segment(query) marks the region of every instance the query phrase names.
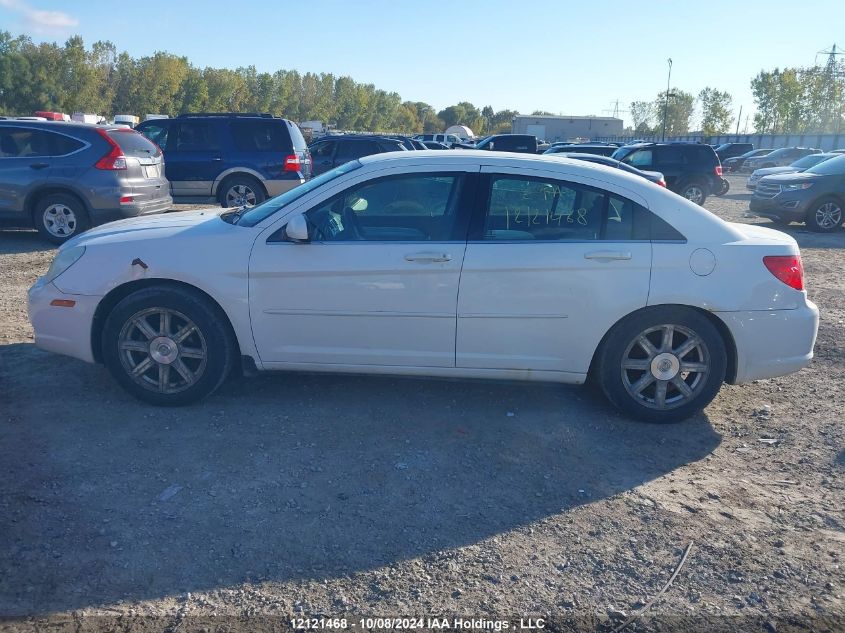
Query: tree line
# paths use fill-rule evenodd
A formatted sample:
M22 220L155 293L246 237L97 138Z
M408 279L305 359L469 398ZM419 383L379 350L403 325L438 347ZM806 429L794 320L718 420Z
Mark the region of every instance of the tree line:
M160 52L136 59L125 52L118 53L114 43L99 40L87 49L81 37L73 36L62 45L55 43L35 43L27 36L12 37L8 31L0 31L0 114L29 115L38 110L94 113L109 116L120 113L143 116L149 113L175 115L188 112L267 112L297 121L317 120L330 123L340 129L403 132L443 131L448 125L467 124L477 133L509 132L515 111L507 110L496 112L489 106L480 109L468 102L459 103L438 112L428 103L403 101L399 94L329 73L300 73L294 70L258 73L254 66L231 69L193 66L186 57Z
M160 52L136 59L107 41L97 41L88 49L80 36L71 37L64 43L35 43L29 38L0 30L0 114L28 115L38 110L97 113L102 115L155 113L172 115L198 111L267 112L297 121L319 120L345 130L416 133L441 131L453 124L467 125L477 134L509 132L516 109L495 111L489 106L479 108L466 101L438 111L426 102L403 101L399 94L329 73L300 73L292 69L258 73L254 66L231 69L193 66L186 57ZM760 133L836 132L845 130L845 62L831 61L824 66L763 70L750 82L755 102L754 129ZM699 128L706 136L732 132L737 121L731 94L707 86L696 95L677 89L659 93L653 101L632 101L629 114L634 124L625 132L642 136L661 133L665 114L667 137L689 134L696 113L700 111ZM534 115L551 113L535 110Z

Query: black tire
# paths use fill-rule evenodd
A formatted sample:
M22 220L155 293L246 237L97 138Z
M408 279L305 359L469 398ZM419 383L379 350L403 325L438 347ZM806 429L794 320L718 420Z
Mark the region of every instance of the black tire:
M44 196L36 200L33 211L33 224L43 238L55 244L61 244L91 227L90 220L85 206L79 198L74 195L66 193L57 193Z
M606 337L599 352L597 374L602 390L611 403L626 414L639 420L657 423L671 423L683 420L699 412L711 402L721 387L726 373L727 355L725 343L717 329L706 316L690 308L679 306L656 306L641 310L627 317L613 327ZM678 356L664 353L651 357L637 341L643 333L657 351L662 351L663 328L673 327L669 346L678 351L688 342L700 342L694 348ZM629 367L638 363L665 373L666 380L656 379L653 369L623 369L623 357ZM673 382L678 377L690 390L686 396ZM663 393L664 407L658 406L660 383L666 383ZM681 369L685 366L698 368L687 371Z
M222 207L227 208L241 207L243 203L249 208L257 205L263 202L267 197L264 189L260 182L251 176L241 175L234 175L226 178L221 184L218 191L218 199Z
M106 319L102 334L102 349L104 362L118 383L130 393L142 401L159 406L182 406L199 400L213 393L223 382L231 371L236 347L229 326L219 308L201 295L186 289L170 287L152 287L132 293L117 304ZM143 319L156 337L146 336L138 325L140 314ZM131 371L148 362L153 363L135 379L131 375ZM191 323L196 329L177 342L178 335L188 330ZM135 348L147 346L147 351L125 348L134 344ZM185 378L184 368L192 375L192 382ZM166 324L162 325L164 310L168 313ZM171 336L160 336L167 331Z
M714 192L716 196L724 196L729 192L730 188L730 183L725 177L721 178L720 186L717 191Z
M682 184L678 191L681 196L703 207L708 194L708 186L703 182L696 180L692 180Z
M813 203L807 212L805 222L808 228L814 232L827 233L833 232L839 230L845 220L845 205L842 200L832 197L826 197L818 200Z

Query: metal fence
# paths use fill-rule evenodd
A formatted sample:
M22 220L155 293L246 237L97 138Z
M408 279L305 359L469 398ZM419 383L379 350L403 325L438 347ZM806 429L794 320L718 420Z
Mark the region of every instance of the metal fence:
M668 137L665 141L700 142L710 144L717 144L737 142L752 143L756 149L790 147L795 146L816 148L826 151L845 148L845 133L841 134L777 134L725 135L713 136L695 135ZM640 140L648 142L660 142L661 138L657 136L649 137L605 137L594 140L610 142L629 142L633 140Z

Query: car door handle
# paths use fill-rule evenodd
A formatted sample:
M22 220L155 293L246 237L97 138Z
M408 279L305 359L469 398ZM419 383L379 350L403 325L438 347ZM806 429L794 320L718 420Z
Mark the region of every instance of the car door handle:
M584 254L584 258L594 260L629 260L633 258L631 252L614 251L592 251Z
M218 156L211 159L214 162L221 161L223 160L222 157Z
M38 162L40 163L34 163L30 164L30 168L33 169L38 170L43 169L49 167L49 163Z
M426 263L447 262L452 260L451 255L444 253L434 253L425 252L421 253L405 254L405 260L411 262L420 262Z

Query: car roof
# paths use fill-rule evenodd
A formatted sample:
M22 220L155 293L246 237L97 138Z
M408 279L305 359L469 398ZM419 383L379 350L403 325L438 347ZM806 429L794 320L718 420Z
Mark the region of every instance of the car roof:
M89 130L93 129L114 130L125 130L125 126L110 124L101 124L87 123L75 121L26 120L14 119L5 119L0 121L0 126L29 127L29 128L48 129L57 131L79 129Z

